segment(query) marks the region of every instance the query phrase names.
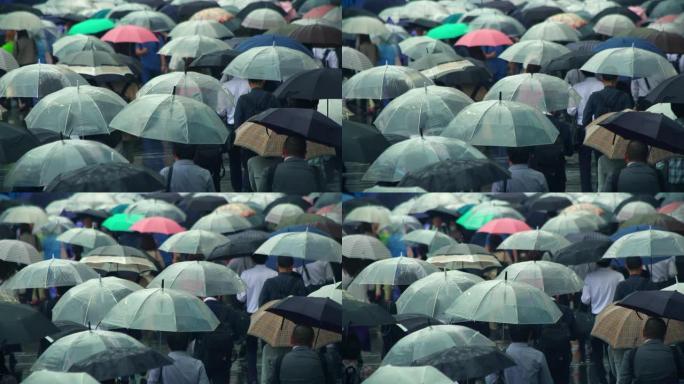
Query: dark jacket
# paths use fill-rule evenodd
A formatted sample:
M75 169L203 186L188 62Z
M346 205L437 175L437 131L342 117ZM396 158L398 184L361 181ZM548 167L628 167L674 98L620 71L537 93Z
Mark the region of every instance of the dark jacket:
M656 290L657 288L654 283L651 282L649 278L647 278L640 276L629 276L627 279L619 283L616 288L613 301L621 300L628 295L632 293L637 291L650 290Z
M553 116L548 116L549 119L559 131L559 135L553 144L537 146L533 147L533 155L529 166L545 175L550 192L562 192L565 190L566 174L566 156L571 156L573 152L572 137L572 129L569 124Z
M259 188L259 192L278 192L290 195L304 195L315 192L321 192L325 190L323 185L321 173L318 169L308 164L306 160L294 157L290 157L284 161L267 168L262 178Z
M318 383L323 384L327 383L324 365L318 353L307 347L295 347L294 349L283 356L274 366L275 371L270 377L269 383L292 384L309 384ZM276 381L276 374L278 377Z
M308 294L301 275L295 272L280 272L277 276L267 279L264 283L259 298L259 306L261 306L269 301L281 299L291 295L296 296L305 296Z
M623 192L635 194L643 194L654 195L665 190L663 177L656 169L644 163L636 162L632 162L625 167L618 171L610 174L606 179L604 187L604 192Z
M606 113L621 111L625 109L633 107L633 100L629 94L614 87L606 87L600 91L592 93L588 100L583 113L583 123L587 125L596 118L597 118Z
M235 128L239 127L242 124L255 115L260 113L270 108L276 108L280 106L277 98L268 92L258 88L252 88L250 92L238 98L234 118L234 124Z
M672 349L659 340L648 340L638 348L627 351L622 360L618 380L618 384L630 384L634 383L645 384L676 384L678 381L678 375L681 374L682 361L680 353L674 353Z

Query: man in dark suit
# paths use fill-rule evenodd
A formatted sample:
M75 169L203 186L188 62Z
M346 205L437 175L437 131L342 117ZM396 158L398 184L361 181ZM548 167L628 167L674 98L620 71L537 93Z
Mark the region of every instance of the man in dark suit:
M618 380L618 384L629 384L638 382L640 384L676 384L682 376L683 361L680 353L664 344L664 339L667 327L664 321L659 318L649 318L644 326L643 333L644 343L637 348L628 351L623 357Z
M298 273L293 271L294 259L288 256L277 256L277 267L278 275L274 277L267 279L264 283L259 296L259 307L270 301L282 299L288 296L306 296L308 293L304 284L302 276Z
M324 362L312 348L314 340L314 333L311 327L301 325L297 325L294 329L290 341L293 346L292 350L277 360L274 366L273 372L269 377L268 384L292 384L317 383L324 384L328 382L326 373L327 369Z
M629 273L629 277L617 285L613 301L619 301L633 292L645 290L654 290L658 288L652 283L650 279L642 276L643 269L642 268L642 261L640 257L628 257L625 263Z
M294 136L289 136L286 140L283 146L283 161L268 168L264 173L261 180L261 186L258 192L279 192L294 195L305 195L314 192L320 192L324 191L322 177L318 169L308 164L305 159L306 153L306 141L302 138Z
M607 178L605 184L604 191L609 192L624 192L634 194L642 194L653 195L665 191L663 177L656 169L648 165L647 160L649 153L648 147L643 143L636 141L630 141L627 147L625 157L626 167L616 172L611 173Z

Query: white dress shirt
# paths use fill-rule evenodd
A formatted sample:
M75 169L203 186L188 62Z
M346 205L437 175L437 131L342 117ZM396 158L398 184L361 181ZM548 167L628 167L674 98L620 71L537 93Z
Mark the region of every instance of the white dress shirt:
M574 85L573 84L573 89L578 93L581 98L577 106L575 107L569 107L567 110L568 114L576 116L577 122L578 125L582 125L582 118L585 107L591 94L598 91L602 90L604 87L603 83L594 77L588 77L584 80Z
M660 283L668 280L675 277L677 273L675 261L675 257L674 256L664 260L660 261L652 264L648 269L652 270L651 271L651 280L656 283Z
M259 307L259 297L265 281L270 278L277 276L277 272L262 264L258 264L253 267L242 272L240 276L246 286L245 292L240 293L237 295L237 299L242 302L246 302L246 306L247 312L251 314L257 311Z
M584 286L582 292L581 301L585 304L591 304L591 312L596 315L602 311L608 304L612 303L617 285L625 279L622 274L607 267L605 268L600 268L588 274L584 280Z
M227 110L226 114L227 124L231 125L234 124L234 116L238 98L243 95L249 93L250 89L248 80L235 77L230 80L222 84L222 87L229 93L233 96L234 102L231 109Z

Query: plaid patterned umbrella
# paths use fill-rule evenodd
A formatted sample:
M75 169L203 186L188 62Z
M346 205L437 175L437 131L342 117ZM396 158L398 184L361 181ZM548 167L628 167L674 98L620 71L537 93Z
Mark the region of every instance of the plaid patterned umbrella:
M236 138L234 144L251 150L261 156L265 156L280 157L282 154L282 150L284 143L288 136L277 134L271 130L259 124L250 122L246 122L236 130ZM335 155L334 148L309 141L307 141L307 148L306 155L308 159L326 155Z

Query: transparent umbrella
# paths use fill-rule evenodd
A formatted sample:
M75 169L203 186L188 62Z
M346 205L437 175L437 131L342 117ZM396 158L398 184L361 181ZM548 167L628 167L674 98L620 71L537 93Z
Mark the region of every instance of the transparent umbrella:
M383 206L372 205L353 208L345 217L344 222L347 223L359 222L368 223L375 223L381 225L390 224L390 219L391 211Z
M222 74L224 74L246 79L255 79L279 81L283 81L295 74L305 71L319 68L320 66L315 60L306 54L298 50L280 46L272 45L274 46L262 46L251 48L237 56L225 69Z
M57 372L45 370L40 370L32 373L25 379L22 382L22 384L49 384L47 383L56 384L96 384L100 383L87 373L65 372Z
M76 245L91 249L103 246L113 245L117 244L116 240L104 232L90 228L72 228L63 233L56 238L57 241L72 245Z
M365 70L370 69L374 66L370 61L364 54L359 51L349 47L343 46L342 49L342 68L357 71L361 71Z
M453 245L457 243L457 241L445 234L436 230L417 229L410 232L402 237L402 241L426 245L430 251L435 251L443 247Z
M442 136L460 139L472 145L483 146L518 147L552 144L560 133L550 120L538 110L525 104L513 101L504 101L500 99L478 102L467 106L453 119L442 133Z
M129 295L114 306L101 322L105 327L174 332L209 332L214 330L220 322L206 304L198 298L186 292L162 287L160 288L151 288L139 290Z
M110 127L135 136L151 139L189 144L224 144L228 136L228 132L223 123L214 110L207 105L188 97L183 96L160 94L149 94L136 99L122 110L110 123Z
M7 73L0 78L0 97L13 98L17 97L34 98L40 98L66 87L81 85L86 85L87 81L81 76L75 72L64 67L50 64L33 64L18 68Z
M401 295L396 303L398 314L421 314L440 319L446 309L453 301L457 297L466 290L475 284L484 280L476 275L468 273L454 270L452 271L438 272L427 276L411 284Z
M452 119L466 106L473 103L472 99L462 92L453 87L428 86L421 88L414 88L391 101L380 113L373 124L384 134L390 134L408 137L422 133L429 135L439 135Z
M525 40L512 45L499 55L499 58L511 62L520 63L524 65L530 64L544 66L554 59L570 52L570 50L564 46L556 43L542 40Z
M159 55L173 56L185 58L196 58L202 55L210 53L228 50L231 49L229 45L222 41L214 38L198 35L174 38L163 46L158 52Z
M57 57L63 57L69 54L82 51L91 50L96 50L105 51L110 53L114 53L114 49L107 43L93 36L80 34L78 35L72 35L64 36L54 42L53 49L53 55Z
M521 74L505 77L495 83L485 96L483 100L498 100L500 96L502 100L514 101L526 104L545 113L550 113L555 111L564 110L570 107L576 107L580 101L580 97L570 84L557 77L544 74Z
M14 164L5 177L5 188L28 187L42 187L48 185L57 175L89 165L114 162L119 163L129 163L126 159L116 151L102 143L86 140L61 140L42 145L27 152Z
M621 14L609 14L600 18L593 27L595 33L607 36L622 36L627 34L637 27L635 23L628 17Z
M282 220L288 217L294 217L305 213L303 209L297 205L293 204L289 204L279 204L269 210L267 214L264 219L265 222L276 225Z
M453 380L446 376L435 368L430 366L410 367L387 365L380 367L370 376L364 382L364 384L385 384L389 383L398 384L453 384Z
M73 87L68 87L47 96L40 100L26 117L26 124L29 129L37 128L46 129L61 133L66 136L73 135L85 136L89 135L110 134L109 124L113 117L125 107L127 103L118 95L109 89L85 85Z
M132 214L139 214L148 217L158 216L167 218L179 223L185 222L186 214L178 207L165 201L156 199L146 199L131 204L126 208L125 213Z
M650 229L648 230L634 232L621 237L613 243L603 256L604 259L620 258L624 258L636 256L643 257L661 257L677 255L684 255L684 236L672 232Z
M40 18L33 13L25 11L16 11L3 14L0 18L0 29L5 30L16 30L14 31L27 30L36 31L42 29L43 25Z
M119 25L134 25L146 28L154 32L162 32L171 30L177 25L170 17L163 13L149 10L141 10L139 11L135 11L128 14L119 20Z
M452 56L455 60L459 57L451 46L439 40L424 36L417 36L413 37L410 37L400 42L399 47L402 53L403 54L414 60L418 59L429 54L440 53Z
M576 293L583 289L583 281L573 270L564 265L554 262L539 260L541 261L527 261L512 264L503 270L497 277L498 280L507 279L513 281L521 282L529 284L543 291L550 296Z
M160 288L163 280L166 287L187 292L195 296L204 297L226 295L234 295L245 291L245 284L234 271L223 265L206 261L186 261L172 264L166 268L149 283L148 288Z
M205 104L214 109L218 114L223 115L230 109L234 107L235 101L232 95L225 90L217 80L210 76L194 72L172 72L159 76L155 77L146 83L137 93L137 97L141 97L150 94L172 94L189 97Z
M107 272L115 272L126 271L140 273L147 271L156 271L157 269L153 258L137 248L116 244L114 245L107 245L98 247L88 252L82 257L81 262L86 264L95 269Z
M501 14L487 14L478 16L469 23L469 27L470 31L482 29L492 29L500 31L510 36L520 36L524 34L526 30L524 26L516 19L510 16Z
M542 230L562 236L566 236L570 234L583 232L598 231L601 225L606 223L598 216L590 214L575 213L561 214L547 221L541 228Z
M534 25L523 34L520 40L522 41L529 40L540 40L556 42L570 42L579 41L580 34L575 29L564 23L553 21L546 21Z
M433 136L421 136L408 139L393 145L386 149L370 166L363 177L364 180L371 181L399 182L405 174L446 159L457 159L461 160L476 159L485 159L484 155L474 147L460 140L445 137Z
M393 257L393 258L376 261L364 268L356 277L353 281L354 284L374 284L397 285L409 285L418 280L440 270L436 267L424 261L417 259L405 257Z
M190 229L195 229L208 231L221 234L226 233L232 233L247 229L252 228L252 224L245 218L236 214L216 212L204 216L197 221Z
M227 238L219 234L205 230L193 229L173 235L167 239L159 246L159 250L167 252L171 252L183 254L196 254L209 255L214 248L227 242Z
M344 18L341 25L343 33L354 34L364 34L368 35L372 34L377 35L383 35L389 33L389 31L383 22L376 18L367 16L353 16L355 17Z
M669 61L660 55L643 49L632 47L625 48L614 48L602 50L590 58L580 69L586 71L596 73L623 76L633 78L656 76L667 78L677 75L676 70Z
M188 20L180 23L173 28L169 34L170 37L175 38L199 35L219 39L229 38L234 36L230 29L217 21L209 20Z
M374 260L378 260L387 259L391 257L390 251L381 241L374 237L366 235L355 234L351 235L343 236L342 241L342 255L348 258Z
M45 288L63 286L75 286L87 280L95 278L99 276L93 269L84 264L73 261L53 258L53 259L46 260L31 264L20 270L3 284L3 289L12 290L34 288Z
M515 233L508 237L499 245L497 249L504 250L517 250L540 251L556 252L561 249L571 244L569 241L562 237L553 233L541 230L529 230Z
M21 206L11 207L4 211L0 216L0 222L10 224L28 224L39 225L45 223L48 219L46 212L41 207L29 205L23 205Z
M259 247L254 253L271 256L287 256L300 259L316 261L341 262L341 245L336 241L330 237L311 232L306 231L304 232L288 232L275 235L270 238Z
M287 24L287 22L283 16L277 11L267 8L263 8L259 9L256 9L246 15L242 21L241 26L254 29L262 30L266 30L279 27Z
M414 69L406 67L390 65L384 65L359 72L343 83L342 88L343 99L389 99L397 97L409 90L413 88L428 86L434 83L418 71Z
M38 252L35 247L28 243L23 241L10 239L2 239L0 242L0 261L10 262L28 265L42 260L42 256Z
M89 280L69 289L57 302L52 311L52 321L67 321L88 326L90 324L97 325L117 302L121 301L124 297L133 292L143 288L139 285L127 280L111 276L108 277Z

